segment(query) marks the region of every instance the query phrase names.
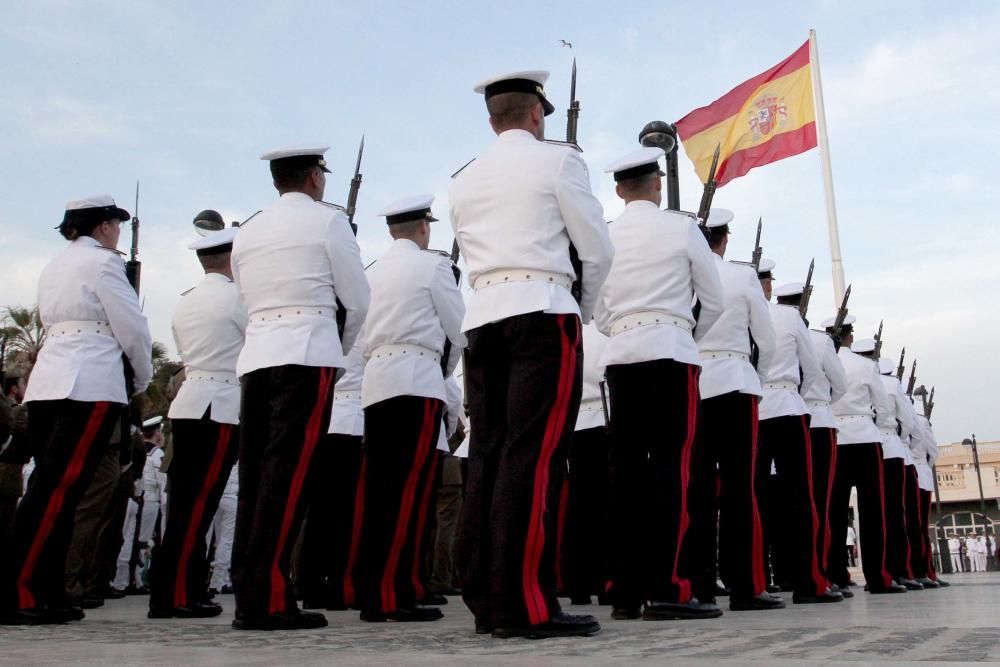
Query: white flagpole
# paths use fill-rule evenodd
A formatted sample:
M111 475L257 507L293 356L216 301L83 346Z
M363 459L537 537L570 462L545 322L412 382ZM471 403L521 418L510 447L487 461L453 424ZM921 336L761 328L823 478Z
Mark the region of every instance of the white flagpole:
M815 30L810 29L809 34L811 77L817 128L817 138L821 159L827 216L834 295L834 306L839 308L845 289L845 282L836 211L827 131L816 36Z

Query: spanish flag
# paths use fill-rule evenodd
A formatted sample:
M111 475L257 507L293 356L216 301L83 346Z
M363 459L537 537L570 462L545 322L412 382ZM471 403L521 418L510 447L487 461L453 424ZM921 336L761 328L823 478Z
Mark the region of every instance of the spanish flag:
M715 147L720 145L720 157L716 175L717 185L721 186L759 166L802 153L817 146L816 119L813 97L809 40L789 57L765 72L741 84L711 104L692 111L675 124L687 154L694 164L696 172L703 182L707 180Z

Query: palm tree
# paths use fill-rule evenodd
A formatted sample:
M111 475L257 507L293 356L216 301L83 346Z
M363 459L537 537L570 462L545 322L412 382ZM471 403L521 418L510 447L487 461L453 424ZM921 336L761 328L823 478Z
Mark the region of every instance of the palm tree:
M3 340L7 355L16 354L24 358L32 365L36 360L45 338L45 332L37 306L30 308L15 306L9 306L5 308L0 336Z

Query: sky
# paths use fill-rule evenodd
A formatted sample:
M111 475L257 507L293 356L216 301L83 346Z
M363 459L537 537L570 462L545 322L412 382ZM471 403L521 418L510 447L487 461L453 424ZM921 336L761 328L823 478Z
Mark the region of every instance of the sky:
M327 201L345 202L360 137L367 136L356 222L364 261L376 260L390 242L377 210L397 197L424 192L437 196L432 248L451 248L446 211L449 176L492 141L481 96L471 91L477 81L498 71L549 69L548 96L558 108L546 126L549 138L564 139L571 59L578 60L579 140L607 220L622 212L605 165L637 147L638 131L650 120L674 121L787 57L817 29L842 251L859 336L871 336L884 318L884 352L897 360L901 345L918 364L918 383L936 387L935 429L940 441L1000 439L996 384L1000 369L993 338L1000 329L1000 233L993 217L1000 197L990 175L1000 156L1000 7L991 2L940 3L847 1L598 3L594 2L326 2L238 3L37 0L6 5L0 28L0 112L3 209L0 213L0 305L34 305L39 271L65 244L54 228L68 200L106 192L132 212L136 181L140 181L142 297L154 338L173 350L169 319L181 293L198 282L201 270L187 245L193 238L192 217L203 208L217 208L227 220L242 220L277 198L260 153L285 144L329 143ZM803 281L810 259L816 257L816 287L810 309L814 322L835 312L819 154L814 150L751 172L718 190L714 204L735 210L729 258L749 260L757 217L763 217L765 256L777 260L776 282ZM702 189L681 149L681 208L696 210ZM130 244L124 229L120 249Z

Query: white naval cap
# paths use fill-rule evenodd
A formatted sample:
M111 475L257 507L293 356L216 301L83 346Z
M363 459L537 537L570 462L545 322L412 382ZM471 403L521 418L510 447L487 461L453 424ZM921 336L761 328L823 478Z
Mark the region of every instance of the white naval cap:
M431 206L434 200L434 196L429 194L421 194L404 197L396 200L381 210L377 215L386 217L386 221L388 225L417 221L433 222L439 220L432 215Z
M823 327L828 329L833 327L836 323L836 316L825 319L821 324ZM856 317L853 315L847 314L844 319L843 326L849 326L853 325L856 321Z
M774 289L773 293L775 297L789 297L802 294L805 287L804 283L800 282L792 282L783 284Z
M879 373L883 375L891 375L895 369L896 371L895 365L891 359L882 356L879 360Z
M163 420L163 416L155 416L142 421L142 429L149 429L155 427L161 426Z
M544 91L544 86L549 76L549 72L544 70L527 70L496 74L479 82L474 89L475 93L483 94L486 100L495 95L504 93L515 92L532 93L538 96L543 106L545 116L552 114L556 108L547 100Z
M863 339L857 340L851 346L851 351L860 354L872 353L874 351L876 343L874 339L870 338Z
M127 220L131 217L127 211L117 206L113 198L109 195L95 195L66 202L63 224L70 224L78 222L101 222L112 219Z
M760 258L759 265L757 270L759 279L772 279L773 277L771 274L776 265L775 260L768 258Z
M733 221L735 217L734 212L728 209L722 208L711 208L706 222L706 226L711 229L721 227L727 225Z
M231 252L233 241L239 229L238 227L230 227L218 231L210 232L191 243L187 248L197 251L197 256L203 256L219 254Z
M271 162L272 174L275 168L290 167L295 168L316 166L321 168L324 172L329 173L324 156L329 149L329 145L309 144L301 144L276 149L263 153L259 159Z
M659 147L644 147L617 159L605 168L605 173L613 173L616 182L633 178L656 172L662 177L665 173L660 170L658 160L666 155Z

